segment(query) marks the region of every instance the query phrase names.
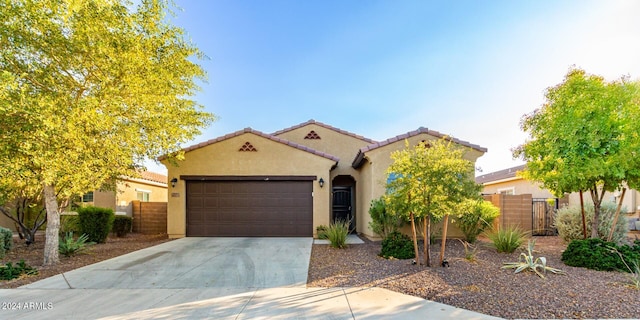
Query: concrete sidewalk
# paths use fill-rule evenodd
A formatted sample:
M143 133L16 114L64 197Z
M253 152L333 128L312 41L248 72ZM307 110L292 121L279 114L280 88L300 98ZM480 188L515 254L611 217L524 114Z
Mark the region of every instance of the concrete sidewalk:
M0 289L0 319L245 319L412 319L416 318L439 319L497 319L485 315L378 288L306 288L312 238L184 238L141 250L42 280L17 289Z
M0 290L0 298L4 306L14 310L0 310L0 318L7 319L203 319L403 319L499 319L477 313L378 288L311 288L282 287L256 290L241 290L236 288L188 289L74 289L70 290L26 289ZM21 310L13 303L20 304Z

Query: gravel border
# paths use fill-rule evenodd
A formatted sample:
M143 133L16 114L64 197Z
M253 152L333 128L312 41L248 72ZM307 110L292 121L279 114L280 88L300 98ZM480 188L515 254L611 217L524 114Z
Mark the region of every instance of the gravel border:
M458 240L447 240L446 257L450 264L448 268L413 265L410 260L388 260L377 256L380 250L380 243L363 239L365 243L360 245L351 245L344 249L334 249L327 245L313 244L308 279L308 287L379 287L494 316L505 318L553 319L558 318L640 318L640 291L628 285L627 274L619 272L604 272L566 266L561 260L561 253L567 246L557 237L536 237L536 257L543 256L547 258L547 265L567 271L566 275L547 274L545 280L530 272L515 274L512 270L501 269L503 262L517 262L521 249L512 254L499 253L490 248L486 240L478 242L475 262L471 262L465 259L464 245ZM440 242L432 246L432 260L437 262Z

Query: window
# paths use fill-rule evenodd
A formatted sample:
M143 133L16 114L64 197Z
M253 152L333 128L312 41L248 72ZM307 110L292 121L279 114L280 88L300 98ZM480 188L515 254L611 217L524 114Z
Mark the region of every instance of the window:
M144 202L149 202L150 196L151 191L147 190L140 189L136 189L137 200Z
M511 187L509 188L502 188L497 190L499 194L510 195L515 195L515 187Z
M93 202L94 200L94 193L92 192L88 192L82 196L82 202Z

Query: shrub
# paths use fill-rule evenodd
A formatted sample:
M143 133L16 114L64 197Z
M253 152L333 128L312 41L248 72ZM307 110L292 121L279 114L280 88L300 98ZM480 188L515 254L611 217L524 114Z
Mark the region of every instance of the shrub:
M467 242L474 243L479 235L488 227L490 227L495 219L499 216L500 209L488 201L484 201L466 200L464 206L466 210L456 216L455 221L456 224L463 233Z
M123 237L125 236L131 231L133 218L128 216L118 215L114 218L112 230L115 232L118 237Z
M542 278L544 278L547 271L557 274L565 274L565 272L559 269L554 268L547 266L545 257L541 257L535 258L533 255L533 249L535 245L535 240L531 240L533 241L529 241L527 253L521 253L520 257L518 262L504 263L502 269L515 269L514 273L518 273L522 271L531 271L535 273Z
M0 228L0 258L4 258L6 251L7 251L11 250L13 245L13 232L9 229L1 227Z
M601 239L586 239L584 240L575 240L571 241L562 255L562 261L567 265L577 267L582 267L595 270L604 271L612 271L616 270L628 272L631 272L627 266L636 263L640 263L640 241L637 240L633 246L625 245L618 245L613 242L607 242Z
M328 239L327 235L326 231L327 232L328 227L325 225L320 225L316 227L316 230L318 239Z
M89 241L99 243L104 243L106 240L113 224L115 215L112 209L87 206L78 209L78 213L80 232L87 235Z
M17 278L23 274L30 275L34 275L38 274L38 271L32 267L27 265L22 259L15 267L11 262L9 262L2 266L0 266L0 280L9 280Z
M88 242L87 243L88 237L85 233L76 239L75 240L73 236L73 232L68 232L64 238L59 239L59 251L63 256L69 257L81 252L85 250L88 246L94 243Z
M78 215L72 214L62 214L60 218L60 235L62 236L69 232L80 233L79 219Z
M573 240L583 239L582 218L580 205L561 208L557 211L555 218L555 225L558 230L559 236L567 243ZM611 228L616 209L616 204L612 202L603 202L601 207L600 222L598 229L598 237L606 241ZM619 217L613 236L612 241L618 243L623 243L626 239L626 235L628 232L628 224L624 217ZM594 214L593 204L585 203L585 216L587 231L587 236L590 236L592 223ZM622 208L621 212L625 212L626 208Z
M512 253L518 248L520 247L526 236L526 233L519 227L510 226L502 228L495 229L488 233L487 235L498 252Z
M626 266L629 267L630 274L628 277L629 282L632 287L638 290L640 290L640 262L636 262L632 264L632 267Z
M382 248L379 255L385 258L393 257L399 259L409 259L415 257L414 249L412 241L409 236L403 234L398 231L393 231L386 236L383 240L381 244Z
M478 247L475 245L461 239L456 239L461 242L464 248L465 254L464 252L464 257L467 261L472 262L476 262L477 260L476 256Z
M384 238L392 232L397 231L402 224L402 219L389 210L388 210L383 197L380 198L372 201L369 209L369 213L372 219L369 223L369 228L375 233Z
M346 248L346 239L348 235L349 229L349 225L350 225L348 221L338 221L329 225L326 231L326 235L329 241L331 246L335 248Z

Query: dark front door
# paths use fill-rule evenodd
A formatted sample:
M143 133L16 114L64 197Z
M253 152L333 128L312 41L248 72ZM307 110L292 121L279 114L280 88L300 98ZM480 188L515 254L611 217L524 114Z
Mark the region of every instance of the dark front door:
M341 221L350 221L350 232L355 231L355 218L353 214L352 197L352 187L333 187L333 204L332 209L334 222Z

